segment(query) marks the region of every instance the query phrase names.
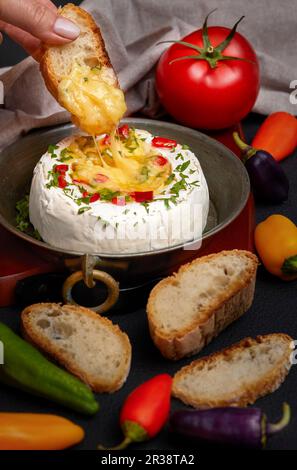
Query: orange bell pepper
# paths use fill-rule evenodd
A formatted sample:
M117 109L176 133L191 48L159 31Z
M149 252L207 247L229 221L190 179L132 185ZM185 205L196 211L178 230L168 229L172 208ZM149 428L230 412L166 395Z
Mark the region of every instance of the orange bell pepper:
M0 415L0 450L61 450L79 443L84 437L84 430L69 420L59 416L43 414L17 413L2 412Z
M268 116L262 124L256 134L252 142L252 146L257 149L266 151L269 153L278 161L282 160L291 154L297 148L297 119L292 114L285 112L276 112Z
M292 280L297 278L297 227L291 220L284 216L276 214L269 217L258 225L255 231L255 244L259 255L265 267L268 271L284 280Z

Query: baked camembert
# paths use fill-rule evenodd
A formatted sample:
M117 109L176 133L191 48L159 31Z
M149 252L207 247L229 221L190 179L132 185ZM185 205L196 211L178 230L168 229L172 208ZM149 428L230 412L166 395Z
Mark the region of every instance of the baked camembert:
M45 242L61 249L93 253L98 252L111 254L145 252L158 249L171 247L199 237L206 223L209 204L208 188L198 160L187 146L179 144L174 140L152 135L146 131L132 128L125 124L114 132L113 138L106 133L94 139L90 136L72 136L65 139L57 145L52 145L36 166L30 192L30 220ZM189 224L193 234L186 239L178 229L183 217ZM195 217L194 207L199 208L200 212Z

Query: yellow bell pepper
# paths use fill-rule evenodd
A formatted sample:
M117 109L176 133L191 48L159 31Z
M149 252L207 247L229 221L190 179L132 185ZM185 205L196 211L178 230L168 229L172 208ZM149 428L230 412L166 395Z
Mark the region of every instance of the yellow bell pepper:
M61 450L79 443L84 437L84 430L80 427L67 419L55 415L43 414L17 413L3 412L0 415L0 450Z
M269 217L257 226L255 232L255 244L259 255L265 267L268 271L284 280L292 280L297 278L297 227L291 220L284 216L276 214Z

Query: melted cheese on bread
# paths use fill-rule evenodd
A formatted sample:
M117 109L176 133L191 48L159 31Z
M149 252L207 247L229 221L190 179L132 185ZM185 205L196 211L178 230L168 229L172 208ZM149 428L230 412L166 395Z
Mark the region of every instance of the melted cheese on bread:
M58 89L59 102L64 107L72 114L72 120L77 126L90 135L100 135L104 133L111 133L127 110L123 91L118 87L111 69L104 67L91 67L74 62L70 75L64 77L59 84Z

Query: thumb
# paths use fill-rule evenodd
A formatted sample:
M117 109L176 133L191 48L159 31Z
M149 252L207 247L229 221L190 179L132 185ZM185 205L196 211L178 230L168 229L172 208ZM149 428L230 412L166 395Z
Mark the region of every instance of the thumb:
M58 45L75 39L79 36L80 31L79 27L69 20L63 17L58 15L56 10L47 6L44 0L8 0L0 0L0 19L29 33L44 42L48 44Z

